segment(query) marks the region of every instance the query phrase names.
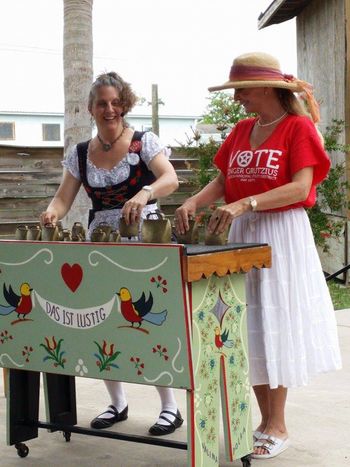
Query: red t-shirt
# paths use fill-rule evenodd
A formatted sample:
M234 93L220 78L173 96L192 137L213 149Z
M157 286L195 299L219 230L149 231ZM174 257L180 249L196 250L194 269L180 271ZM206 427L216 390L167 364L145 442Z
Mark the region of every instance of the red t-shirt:
M272 210L279 211L299 207L310 207L314 205L316 200L316 185L326 178L330 167L330 160L322 145L320 138L312 121L306 116L288 115L275 129L271 135L255 150L251 149L249 138L256 120L255 118L246 119L237 123L218 151L214 159L214 163L221 171L225 177L225 200L227 204L246 197L256 195L286 184L292 181L292 176L301 169L312 166L314 169L312 186L307 200Z

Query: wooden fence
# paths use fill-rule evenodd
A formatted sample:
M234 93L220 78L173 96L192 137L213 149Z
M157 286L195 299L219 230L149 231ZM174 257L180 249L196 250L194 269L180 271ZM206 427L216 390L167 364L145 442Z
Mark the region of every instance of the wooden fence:
M40 214L47 206L57 189L61 179L62 171L63 148L45 147L21 147L0 145L0 238L12 238L18 224L37 225ZM193 191L193 187L189 182L192 172L185 161L189 162L193 168L197 166L197 160L188 160L175 148L170 159L176 170L180 183L179 189L171 195L161 200L161 209L171 220L175 210Z

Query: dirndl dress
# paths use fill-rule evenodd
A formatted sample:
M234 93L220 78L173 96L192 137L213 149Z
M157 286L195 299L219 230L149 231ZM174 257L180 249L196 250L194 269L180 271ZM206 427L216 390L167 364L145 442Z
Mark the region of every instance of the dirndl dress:
M246 213L233 221L229 235L229 242L266 243L272 247L272 268L253 269L247 273L246 288L250 377L252 386L267 384L273 389L282 386L289 388L306 385L314 374L341 369L341 360L334 309L323 272L307 214L303 208L297 208L284 211Z

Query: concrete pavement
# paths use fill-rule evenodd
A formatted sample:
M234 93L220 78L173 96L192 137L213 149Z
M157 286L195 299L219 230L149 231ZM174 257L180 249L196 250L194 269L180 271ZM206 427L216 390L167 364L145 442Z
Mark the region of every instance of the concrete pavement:
M308 387L290 390L287 405L287 421L292 446L278 458L267 460L252 460L252 465L262 467L350 467L350 310L337 311L337 319L343 359L343 367L341 371L317 376ZM70 442L66 443L61 432L49 433L44 429L39 429L39 437L26 443L30 450L28 457L19 459L15 448L6 445L6 406L1 376L0 381L0 467L75 467L81 465L85 467L185 467L187 463L186 451L109 439L73 434ZM117 432L145 435L149 426L154 422L159 410L158 397L153 387L125 384L129 401L129 419L121 424L114 427ZM88 427L91 419L103 409L107 402L106 390L102 381L82 378L76 378L77 387L78 425ZM181 413L186 416L186 391L175 390ZM220 459L220 467L237 467L242 465L240 461L229 463L225 461L222 433L222 441ZM186 424L170 437L177 440L186 441ZM40 420L45 420L43 393L41 390ZM253 407L253 418L257 421L257 409L254 400Z

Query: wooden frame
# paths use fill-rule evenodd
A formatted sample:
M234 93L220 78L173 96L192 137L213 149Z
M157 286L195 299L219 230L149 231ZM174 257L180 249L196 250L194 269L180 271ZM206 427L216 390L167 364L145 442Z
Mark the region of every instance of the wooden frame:
M9 382L7 403L8 417L8 444L15 446L20 456L25 457L29 450L22 442L38 437L38 428L63 431L68 438L72 432L177 448L188 450L188 467L218 467L219 461L220 395L222 402L222 412L227 460L242 459L243 465L250 465L248 457L252 449L252 436L246 319L245 273L254 267L267 267L272 263L270 246L255 244L233 244L222 247L200 246L198 250L175 244L128 244L26 241L0 241L0 263L4 288L0 303L0 328L3 337L0 349L0 365L8 369L6 378ZM86 377L181 388L187 390L188 443L183 443L108 432L100 432L77 426L74 377ZM33 297L30 310L11 309L5 302L13 302L10 296L20 293L24 296L29 286ZM44 374L47 423L38 420L39 388L40 372ZM135 307L150 306L142 321L136 323L132 307L123 308L125 301Z

